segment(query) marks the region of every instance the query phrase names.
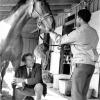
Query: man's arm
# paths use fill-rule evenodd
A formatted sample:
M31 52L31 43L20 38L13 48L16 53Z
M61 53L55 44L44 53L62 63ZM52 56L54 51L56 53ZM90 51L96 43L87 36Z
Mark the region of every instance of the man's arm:
M60 35L55 32L50 32L50 36L53 41L58 40L58 38L61 38L61 35Z
M21 70L22 70L20 66L17 70L16 68L15 75L15 76L13 80L13 83L17 85L17 86L22 85L22 82L23 84L26 80L20 76L23 76L20 74L22 74Z
M21 78L16 78L15 76L14 81L16 84L21 83L27 81L25 79Z
M61 37L61 43L60 41L61 46L62 44L66 44L70 43L68 44L75 42L77 37L76 31L74 31L68 34L69 35L66 34Z
M50 35L51 39L52 39L58 43L59 45L71 43L75 42L77 37L76 31L72 31L69 35L66 34L62 36L54 32L51 32Z

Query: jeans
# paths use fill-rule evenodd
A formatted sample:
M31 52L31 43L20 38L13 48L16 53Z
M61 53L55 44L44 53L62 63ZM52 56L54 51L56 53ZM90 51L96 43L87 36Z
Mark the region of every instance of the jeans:
M72 100L87 100L87 94L89 87L91 78L93 74L95 67L94 65L86 64L77 63L73 73L72 80Z

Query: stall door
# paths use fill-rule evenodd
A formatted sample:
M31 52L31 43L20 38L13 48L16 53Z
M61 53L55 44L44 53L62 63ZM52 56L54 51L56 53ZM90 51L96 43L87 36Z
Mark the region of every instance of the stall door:
M23 54L28 53L32 53L33 55L34 52L34 48L35 50L36 45L38 45L38 38L23 38Z

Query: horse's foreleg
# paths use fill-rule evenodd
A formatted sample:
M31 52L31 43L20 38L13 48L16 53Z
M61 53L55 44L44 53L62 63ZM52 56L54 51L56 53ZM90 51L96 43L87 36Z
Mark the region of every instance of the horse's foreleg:
M11 60L12 66L13 64L14 71L20 66L21 60L21 56L18 57L18 58L12 61Z
M3 63L4 62L0 61L0 98L2 94L2 83L3 79L2 74L3 67Z
M0 72L0 98L2 95L2 85L4 76L7 68L9 64L9 61L4 61L2 64Z
M0 71L0 100L2 100L2 87L3 79Z
M15 71L20 65L21 59L21 54L16 60L12 61L12 65L13 65ZM15 88L16 87L12 86L13 90L13 93L12 100L16 100L16 96L15 98L16 94L15 92Z
M0 74L0 96L2 93L2 80L3 82L2 78L1 71Z

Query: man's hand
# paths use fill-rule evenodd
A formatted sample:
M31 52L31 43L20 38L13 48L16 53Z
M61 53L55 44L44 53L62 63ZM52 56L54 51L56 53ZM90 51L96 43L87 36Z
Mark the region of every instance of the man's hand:
M22 87L24 90L26 82L22 82Z
M26 81L25 79L19 78L14 78L12 84L12 86L23 87L23 89L24 89Z
M15 88L17 84L15 80L13 80L12 84L12 88Z
M17 83L15 79L13 79L12 84L13 85L17 85Z
M61 35L56 33L57 32L50 32L50 36L52 40L58 44L60 44L61 40Z
M61 35L58 35L56 39L56 42L59 46L61 43Z

